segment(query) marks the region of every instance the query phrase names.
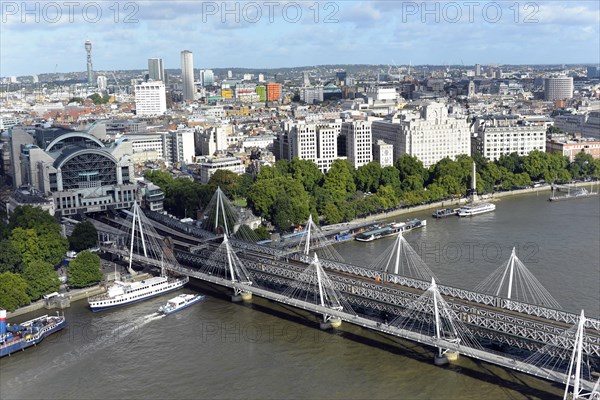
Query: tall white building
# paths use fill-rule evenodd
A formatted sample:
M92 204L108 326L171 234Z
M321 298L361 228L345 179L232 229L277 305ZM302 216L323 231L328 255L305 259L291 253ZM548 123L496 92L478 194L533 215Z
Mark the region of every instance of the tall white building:
M141 134L127 134L122 137L122 141L130 142L132 150L132 160L137 163L151 160L155 161L159 159L171 164L175 165L179 163L190 163L194 161L195 154L194 137L194 130L185 128L172 131Z
M552 77L544 79L544 96L545 100L549 101L569 99L573 97L573 77L558 76L560 77Z
M200 79L202 86L208 86L213 85L215 81L214 72L209 69L205 69L207 70L202 70L200 73Z
M502 154L507 155L515 152L522 156L528 155L531 151L536 150L544 152L546 147L546 130L545 125L528 125L517 117L512 117L501 116L497 117L481 117L476 119L475 124L475 131L472 140L472 151L480 154L492 161L498 160Z
M136 113L141 116L148 115L163 115L166 111L166 95L164 83L160 81L151 81L139 84L135 86L135 93Z
M354 167L357 168L372 161L372 146L371 121L350 121L342 123L341 131L341 135L345 136L346 140L347 158Z
M393 145L393 158L397 159L405 153L416 157L423 162L425 169L446 157L453 159L457 156L462 154L471 155L471 149L470 140L471 136L466 116L462 115L449 115L447 105L433 102L428 104L419 106L416 110L406 110L393 120L377 121L372 122L372 141L382 140Z
M303 122L290 122L284 124L284 130L274 142L274 153L277 158L291 160L295 157L313 161L323 173L327 172L335 159L342 158L338 156L338 140L341 130L341 122L315 123L307 123Z
M388 166L392 166L394 162L393 153L393 145L389 144L382 140L377 140L373 145L373 160L379 163L382 168L384 168Z
M98 90L102 91L106 91L107 89L107 84L108 84L106 76L98 76L97 79L97 84Z
M164 72L163 60L160 58L149 58L148 61L149 79L156 81L165 81Z
M181 67L182 75L183 97L183 101L191 101L195 100L196 96L196 92L194 84L193 60L193 56L192 52L188 50L181 51Z
M315 86L313 87L304 87L300 88L300 100L308 104L312 104L316 102L323 102L323 86Z
M258 82L265 82L264 74L260 73L259 75L258 73Z
M398 96L395 87L376 86L367 88L366 93L367 97L377 101L392 101L396 100Z

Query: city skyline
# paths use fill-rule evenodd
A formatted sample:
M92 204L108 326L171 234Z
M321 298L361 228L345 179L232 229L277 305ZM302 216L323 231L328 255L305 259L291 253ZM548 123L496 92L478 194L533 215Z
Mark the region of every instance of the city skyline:
M278 2L271 8L260 2L228 2L225 10L222 2L140 2L121 4L117 10L112 3L81 3L79 8L68 9L60 2L54 9L35 3L2 2L0 44L3 55L0 65L0 76L18 76L54 72L86 71L85 52L82 48L82 38L94 43L94 70L145 70L148 58L157 57L164 59L164 69L177 69L180 65L180 51L186 49L199 55L193 68L278 68L328 64L433 65L514 64L592 64L600 61L600 5L591 1L564 2L548 1L522 3L504 2L429 2L424 8L420 2L385 1L303 2ZM42 32L44 40L38 40Z

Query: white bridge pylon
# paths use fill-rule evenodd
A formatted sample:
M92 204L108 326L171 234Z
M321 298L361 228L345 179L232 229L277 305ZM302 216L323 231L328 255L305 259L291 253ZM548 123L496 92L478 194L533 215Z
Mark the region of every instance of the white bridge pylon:
M162 266L180 267L171 249L165 243L162 236L157 233L153 226L151 221L147 218L137 203L135 201L131 210L128 214L127 235L130 241L129 246L129 259L128 270L133 276L136 272L132 268L132 263L135 256L139 255L156 262L153 264L159 264Z
M368 268L379 270L397 275L414 278L426 281L430 281L435 275L402 235L402 232L399 232L397 238L392 245L385 250Z
M599 377L594 387L591 392L585 392L582 387L581 383L583 373L582 369L583 363L583 348L585 327L584 327L586 319L582 309L580 316L575 338L567 376L567 380L563 400L567 400L569 397L569 389L572 383L573 386L572 399L586 399L593 400L600 399L600 393L599 389L600 381ZM573 367L576 370L573 372Z
M535 277L519 259L516 255L514 246L511 255L508 261L493 272L477 286L474 290L482 293L492 294L496 296L504 296L509 300L514 300L526 303L539 305L555 309L561 309L560 305Z
M391 322L390 325L398 328L418 333L424 336L433 338L434 341L444 341L456 344L458 349L461 347L466 350L469 348L482 350L483 348L459 317L451 308L441 295L434 278L431 278L431 285L421 296L410 303L407 309ZM441 359L450 352L455 356L458 354L456 349L447 349L438 345L438 353L435 360ZM468 350L463 352L468 355Z
M300 252L306 256L309 256L311 251L320 254L321 258L330 260L343 262L344 260L342 256L335 250L331 242L326 239L325 236L318 226L314 222L311 214L301 234L299 243L294 252Z
M321 266L320 262L316 253L313 260L310 264L291 284L282 294L289 298L303 301L338 311L343 311L350 314L355 315L350 305L345 299L334 287L334 285ZM330 323L334 327L342 321L325 313L323 315L323 323Z
M251 275L235 253L231 246L227 235L224 235L222 244L214 251L201 269L203 273L227 280L231 282L234 290L234 296L240 296L250 295L246 287L253 285L253 280Z

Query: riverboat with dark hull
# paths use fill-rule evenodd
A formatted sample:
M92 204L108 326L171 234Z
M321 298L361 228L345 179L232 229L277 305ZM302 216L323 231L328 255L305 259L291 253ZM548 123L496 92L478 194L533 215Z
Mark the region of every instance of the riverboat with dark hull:
M384 226L377 226L372 230L358 234L355 238L357 241L368 242L386 237L392 236L401 232L406 232L426 226L426 220L413 219L408 221L399 223L395 222Z
M6 356L20 350L24 350L29 347L37 345L46 337L63 329L66 325L66 321L65 317L60 315L52 316L45 315L19 324L6 324L6 310L0 308L0 357Z

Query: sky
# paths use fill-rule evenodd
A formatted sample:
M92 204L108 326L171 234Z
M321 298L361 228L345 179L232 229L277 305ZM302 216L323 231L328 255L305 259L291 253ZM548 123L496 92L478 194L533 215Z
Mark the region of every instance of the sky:
M600 4L597 0L585 1L414 1L378 0L294 1L278 0L234 1L103 1L69 0L28 2L0 0L0 76L17 76L56 72L76 72L86 70L85 40L91 40L94 70L147 69L147 58L163 57L165 68L180 68L180 51L193 51L195 68L268 68L331 64L435 65L600 63Z

